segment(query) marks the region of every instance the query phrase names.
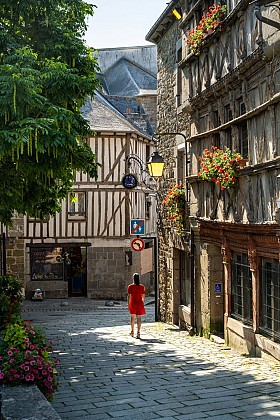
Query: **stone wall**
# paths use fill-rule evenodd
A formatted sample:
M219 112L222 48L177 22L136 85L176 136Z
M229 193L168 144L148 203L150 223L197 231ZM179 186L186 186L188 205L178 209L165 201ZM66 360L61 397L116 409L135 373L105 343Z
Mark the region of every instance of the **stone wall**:
M98 299L98 298L105 299L125 300L127 297L127 287L132 281L132 277L135 272L140 272L141 282L146 288L147 295L154 291L152 273L148 273L141 275L141 252L135 252L126 247L112 246L107 246L95 248L91 246L88 250L88 266L87 283L88 297ZM131 261L128 263L126 255L127 251L131 256Z
M159 222L158 230L159 242L159 314L161 320L170 323L178 323L179 290L179 277L178 254L176 250L184 250L185 246L182 241L181 237L177 235L167 214L161 203L169 187L176 183L177 149L176 135L165 135L160 137L159 148L159 153L163 156L165 164L164 175L159 188L159 201L160 211L158 212ZM176 99L176 80L177 74L176 51L176 46L179 35L177 21L176 23L166 31L159 41L158 45L158 125L157 132L161 133L176 132L186 132L188 129L188 121L177 114Z
M16 276L24 282L24 246L25 246L23 237L24 227L23 221L23 217L16 214L13 220L13 225L8 229L6 235L6 251L7 275L12 275Z

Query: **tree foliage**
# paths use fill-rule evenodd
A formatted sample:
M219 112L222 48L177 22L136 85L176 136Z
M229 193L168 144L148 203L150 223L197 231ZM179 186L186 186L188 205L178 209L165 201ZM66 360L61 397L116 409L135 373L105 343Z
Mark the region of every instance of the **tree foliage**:
M54 214L60 210L61 201L70 192L76 171L87 172L93 178L97 178L97 166L96 157L92 152L86 141L91 132L87 122L82 116L80 110L87 97L92 95L98 84L96 76L97 62L91 51L85 44L83 38L86 28L86 16L93 15L94 7L81 0L2 0L0 7L0 174L1 178L0 199L0 222L10 224L14 211L42 219Z

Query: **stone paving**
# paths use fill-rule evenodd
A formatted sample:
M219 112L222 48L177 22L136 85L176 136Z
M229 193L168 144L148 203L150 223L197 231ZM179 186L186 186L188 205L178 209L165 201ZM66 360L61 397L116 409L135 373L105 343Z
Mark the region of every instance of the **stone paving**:
M69 300L69 304L59 301L27 302L23 303L23 318L30 319L36 324L43 327L49 339L53 339L55 351L59 360L60 386L52 405L62 419L89 419L102 420L111 419L134 420L148 420L159 419L163 420L216 418L220 420L227 419L280 419L280 363L270 359L258 359L240 355L222 344L217 344L201 337L189 337L187 333L171 325L153 322L154 316L154 305L146 305L147 314L143 320L141 340L130 337L129 318L125 302L117 302L111 307L105 306L105 302L85 300Z

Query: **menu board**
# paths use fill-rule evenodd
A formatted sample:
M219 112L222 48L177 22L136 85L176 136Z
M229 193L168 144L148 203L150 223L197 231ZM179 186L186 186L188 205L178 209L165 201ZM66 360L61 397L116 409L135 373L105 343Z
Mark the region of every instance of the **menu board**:
M31 280L49 280L63 280L63 276L64 272L63 262L60 257L62 252L62 248L58 247L31 247L30 250L31 274Z

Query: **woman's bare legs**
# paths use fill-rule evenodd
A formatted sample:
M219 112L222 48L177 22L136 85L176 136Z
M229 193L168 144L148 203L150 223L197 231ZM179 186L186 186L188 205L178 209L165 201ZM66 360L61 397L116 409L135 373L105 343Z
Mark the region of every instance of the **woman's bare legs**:
M140 334L141 326L142 322L141 315L136 315L137 319L137 338L140 338Z
M135 319L136 315L135 314L131 314L131 336L135 335L134 334Z

